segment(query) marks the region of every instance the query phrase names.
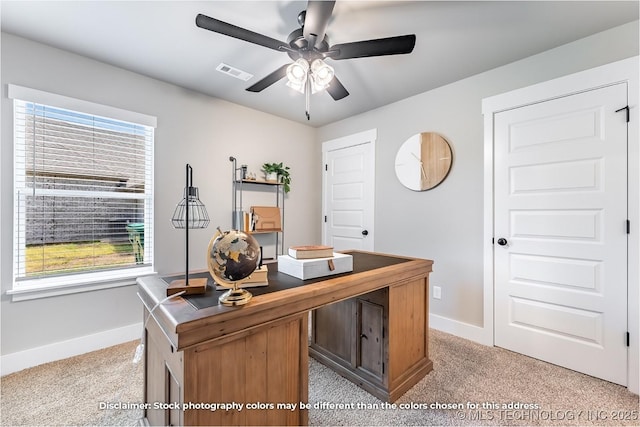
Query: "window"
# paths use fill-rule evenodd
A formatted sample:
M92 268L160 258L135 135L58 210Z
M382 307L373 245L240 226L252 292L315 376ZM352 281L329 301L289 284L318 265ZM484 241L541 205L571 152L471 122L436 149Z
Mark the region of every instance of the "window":
M10 85L10 96L14 101L14 284L13 293L42 288L80 286L88 283L116 281L153 271L153 147L155 118L21 87Z

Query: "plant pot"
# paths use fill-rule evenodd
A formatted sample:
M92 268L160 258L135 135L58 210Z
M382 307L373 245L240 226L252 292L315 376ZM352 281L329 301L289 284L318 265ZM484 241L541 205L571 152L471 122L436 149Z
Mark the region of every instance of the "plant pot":
M265 180L271 182L277 182L278 180L278 176L276 172L265 173Z

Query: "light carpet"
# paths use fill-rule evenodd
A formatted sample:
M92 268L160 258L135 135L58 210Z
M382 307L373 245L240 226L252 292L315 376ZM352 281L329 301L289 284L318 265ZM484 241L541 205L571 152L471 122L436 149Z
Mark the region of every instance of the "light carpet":
M385 408L383 402L310 358L309 401L312 407L309 412L310 425L636 425L640 425L638 396L628 392L626 388L498 348L487 347L435 330L430 331L430 356L434 363L434 370L396 402L396 409ZM6 376L1 379L1 408L0 421L1 425L135 425L141 416L140 410L104 409L108 402L139 403L142 398L143 365L131 363L137 342L131 342L68 359L39 366ZM352 403L357 409L319 409L330 403ZM420 409L401 409L400 405L419 405ZM527 408L509 409L515 405L527 404ZM459 404L463 409L450 409Z

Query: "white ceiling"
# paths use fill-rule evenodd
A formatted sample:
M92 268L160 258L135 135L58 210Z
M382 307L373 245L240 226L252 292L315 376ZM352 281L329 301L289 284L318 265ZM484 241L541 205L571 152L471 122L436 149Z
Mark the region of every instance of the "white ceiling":
M337 1L327 31L331 45L341 43L416 33L416 45L412 54L336 61L328 60L351 95L336 102L326 93L311 95L311 120L307 121L304 112L304 96L287 87L284 79L259 93L247 92L246 88L290 60L286 54L195 27L195 16L200 13L285 41L289 33L298 27L297 14L306 7L306 1L3 1L1 5L1 27L3 31L44 43L196 91L313 126L324 125L464 78L628 22L638 20L638 1L440 1ZM247 83L214 70L222 62L253 74Z

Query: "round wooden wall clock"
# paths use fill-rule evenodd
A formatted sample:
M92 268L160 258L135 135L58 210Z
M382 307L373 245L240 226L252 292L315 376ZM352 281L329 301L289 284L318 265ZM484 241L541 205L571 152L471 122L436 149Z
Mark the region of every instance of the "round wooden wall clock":
M413 136L406 140L398 150L395 161L395 170L398 180L406 187L415 191L423 191L431 189L440 184L448 175L452 162L452 151L450 146L444 138L434 132L425 132Z

